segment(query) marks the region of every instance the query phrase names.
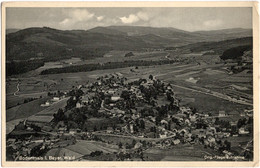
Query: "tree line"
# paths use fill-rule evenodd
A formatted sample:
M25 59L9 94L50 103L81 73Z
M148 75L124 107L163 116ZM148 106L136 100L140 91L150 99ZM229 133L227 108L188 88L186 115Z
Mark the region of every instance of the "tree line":
M171 64L175 62L175 60L169 60L151 61L147 61L140 60L136 61L132 61L116 62L110 62L102 64L89 64L81 65L71 66L60 68L54 68L45 70L41 72L41 75L51 74L66 73L82 72L98 70L113 69L129 67L134 66L147 66L156 65Z
M27 60L29 61L21 61L17 62L13 61L9 62L6 63L6 76L16 75L19 74L27 72L38 68L44 65L44 61L40 60L29 60L31 61Z

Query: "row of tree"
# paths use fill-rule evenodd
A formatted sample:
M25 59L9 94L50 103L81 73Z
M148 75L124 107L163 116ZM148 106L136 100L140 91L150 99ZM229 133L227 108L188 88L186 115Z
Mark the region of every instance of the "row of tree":
M136 66L147 66L156 65L171 64L175 62L174 60L169 60L151 61L146 61L140 60L138 61L133 61L115 62L110 62L102 64L87 64L83 65L69 66L61 68L54 68L45 70L41 72L41 75L52 74L65 73L82 72L98 70L111 69L123 68L127 67Z

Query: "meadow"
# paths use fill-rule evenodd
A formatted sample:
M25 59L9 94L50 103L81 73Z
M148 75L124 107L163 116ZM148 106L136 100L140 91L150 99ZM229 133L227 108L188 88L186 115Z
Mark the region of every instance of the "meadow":
M119 149L117 145L107 144L102 142L90 141L82 140L78 140L75 144L66 146L67 147L59 148L54 148L48 151L45 156L51 156L58 157L67 156L74 157L77 159L82 157L85 155L89 155L93 152L97 151L101 151L105 154L110 154L116 152L118 152Z
M207 155L213 155L217 154L214 150L207 148L205 148L201 145L200 145L181 144L174 146L170 149L165 149L151 148L147 149L144 153L144 157L148 157L148 160L153 161L198 161L204 161L204 156Z

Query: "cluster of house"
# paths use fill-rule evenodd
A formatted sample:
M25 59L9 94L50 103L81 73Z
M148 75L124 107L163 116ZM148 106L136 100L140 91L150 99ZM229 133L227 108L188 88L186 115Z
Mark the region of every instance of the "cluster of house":
M224 144L218 143L222 138L226 138L230 136L246 135L250 132L244 127L239 128L235 134L231 128L220 127L222 125L215 125L215 119L229 116L225 111L219 111L219 115L212 117L207 114L193 113L189 107L179 106L177 99L175 103L180 109L174 114L168 114L167 117L160 119L159 124L156 124L156 116L152 115L146 116L144 117L140 112L148 105L140 103L145 101L144 95L140 90L140 86L146 87L146 88L154 84L155 80L153 79L147 79L137 85L130 85L128 84L134 81L129 81L117 74L114 75L108 75L104 77L100 77L96 83L88 85L88 86L82 89L86 94L82 96L79 102L77 103L76 108L80 108L90 103L97 94L95 92L102 92L105 94L98 112L107 114L111 117L116 117L120 118L125 122L119 127L108 127L105 132L110 134L133 135L137 137L148 138L158 138L165 139L165 145L175 145L181 143L194 143L198 142L216 149ZM136 123L141 119L148 125L149 122L155 126L155 130L151 131L136 129L139 124ZM122 103L126 105L126 101L122 94L126 89L130 95L129 99L134 101L135 106L129 106L129 108L123 108ZM156 107L160 103L155 101L155 106L152 107L153 114L158 114ZM165 85L164 95L167 92L172 90L171 85ZM229 122L230 126L236 127L237 122ZM246 115L250 117L251 111L246 111ZM143 106L139 108L138 104L142 104Z

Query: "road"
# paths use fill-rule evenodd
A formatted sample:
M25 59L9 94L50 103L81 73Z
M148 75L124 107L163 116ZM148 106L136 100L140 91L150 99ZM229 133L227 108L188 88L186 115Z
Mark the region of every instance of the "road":
M17 97L30 96L34 96L41 95L47 93L46 91L32 93L28 93L20 94L18 96L18 92L20 91L19 85L20 87L20 83L18 83L16 87L17 87L17 91L16 91L12 94Z
M17 86L17 90L18 91L14 92L14 96L19 96L16 94L20 91L19 87L20 83L18 82Z
M163 138L149 138L139 137L133 136L119 135L104 133L96 132L92 132L92 134L97 135L107 136L111 136L121 138L127 138L139 140L145 140L152 141L156 141L168 139L175 137L175 135L173 135Z

